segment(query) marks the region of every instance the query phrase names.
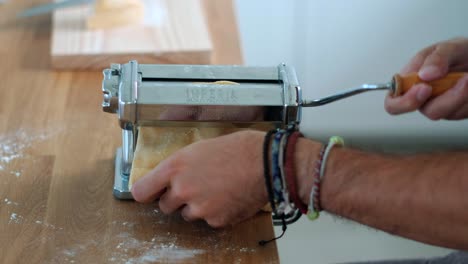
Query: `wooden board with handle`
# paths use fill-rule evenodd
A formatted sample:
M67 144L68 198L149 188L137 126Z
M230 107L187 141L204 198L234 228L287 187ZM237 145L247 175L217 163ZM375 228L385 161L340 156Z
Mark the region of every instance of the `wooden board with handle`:
M51 50L51 62L54 69L83 70L89 69L98 70L108 67L110 63L125 63L132 59L136 59L141 63L199 64L210 64L212 44L205 17L200 0L145 0L145 20L140 24L102 30L94 30L88 29L87 23L93 14L93 6L87 5L58 10L53 13ZM123 13L115 10L115 18ZM109 19L113 16L108 17L104 16L104 20Z

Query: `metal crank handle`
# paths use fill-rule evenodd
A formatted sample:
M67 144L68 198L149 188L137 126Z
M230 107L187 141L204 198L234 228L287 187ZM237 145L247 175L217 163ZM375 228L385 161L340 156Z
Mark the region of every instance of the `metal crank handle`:
M392 96L400 96L406 93L414 84L425 83L432 87L432 93L431 98L438 96L454 86L462 76L468 73L464 72L453 72L455 73L450 73L439 79L427 82L420 79L417 73L413 73L406 75L395 74L391 82L383 84L365 84L359 87L344 91L340 93L314 100L303 100L301 105L305 107L314 107L323 105L368 91L383 90L389 90Z

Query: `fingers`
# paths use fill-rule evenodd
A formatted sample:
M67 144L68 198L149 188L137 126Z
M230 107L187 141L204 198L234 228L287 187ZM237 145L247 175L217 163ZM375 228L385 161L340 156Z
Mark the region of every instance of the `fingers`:
M172 188L168 188L166 192L160 197L159 203L159 207L163 213L168 214L170 214L182 207L186 201L182 191Z
M169 185L169 181L172 174L173 175L178 168L177 164L173 160L166 160L162 162L145 176L137 181L132 187L132 195L135 200L139 202L151 202L158 198L164 191Z
M183 207L181 211L181 215L185 221L193 221L198 220L202 218L199 212L193 206L187 205Z
M466 62L468 59L468 39L460 38L442 42L432 45L418 52L400 72L402 74L408 74L414 72L418 72L419 76L422 80L429 81L444 77L449 71L460 70L464 70L468 65Z
M399 73L403 75L415 72L418 72L423 64L427 56L433 52L436 47L437 46L433 45L422 50L415 55L409 62Z
M431 120L445 119L454 120L462 119L468 117L468 75L466 75L460 79L455 86L439 96L428 101L427 101L431 95L431 87L425 84L418 84L411 88L407 93L402 96L397 97L387 96L385 102L385 108L388 113L395 115L413 111L418 109Z
M468 75L466 75L460 79L455 86L447 91L441 95L433 99L428 102L421 108L421 112L425 115L432 120L438 120L443 118L448 119L459 119L465 117L461 114L464 113L465 105L468 105Z
M447 42L443 44L437 45L435 48L426 58L418 73L419 77L423 80L429 81L440 78L446 75L449 71L449 67L454 61L457 55L456 49L456 45Z
M420 108L429 98L431 96L432 88L426 84L417 84L410 89L407 93L401 96L394 97L388 94L385 100L385 108L387 112L393 115L396 115L408 112L414 111Z
M387 96L385 103L385 109L391 114L399 114L414 111L419 108L423 114L427 115L431 119L437 120L441 118L445 118L456 119L465 117L464 104L464 84L461 82L456 86L460 89L455 89L426 103L429 99L431 95L431 89L429 86L420 84L414 86L404 95L400 97L395 97ZM413 72L418 72L419 77L423 80L430 81L444 77L449 71L453 71L457 69L463 69L468 59L468 39L454 39L430 46L418 52L402 70L400 74L407 74Z
M465 105L453 113L446 117L446 119L451 120L457 120L466 119L468 116L468 104L465 104Z

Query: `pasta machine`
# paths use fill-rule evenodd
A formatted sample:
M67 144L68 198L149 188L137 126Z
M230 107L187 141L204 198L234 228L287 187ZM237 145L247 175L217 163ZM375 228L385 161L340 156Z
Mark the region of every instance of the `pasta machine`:
M301 121L301 107L318 106L360 93L372 90L391 90L396 82L372 85L365 85L317 100L307 101L302 99L301 91L294 68L284 64L273 67L220 66L216 65L161 65L139 64L135 60L125 64L113 64L103 71L104 77L102 86L103 96L102 106L104 111L117 114L122 133L122 147L117 150L115 164L114 196L119 199L132 199L128 184L138 133L138 126L222 126L229 123L240 127L263 123L274 128L290 128L297 129ZM232 85L227 85L218 81L228 82Z
M117 149L115 161L114 196L119 199L132 199L128 184L136 142L138 138L138 126L154 125L161 126L223 126L225 122L241 127L246 127L253 124L264 123L276 128L297 127L301 120L301 90L294 69L284 64L274 67L216 66L218 65L160 65L138 64L136 60L125 64L113 64L103 71L104 77L102 85L103 97L102 107L103 111L117 114L122 133L122 147ZM234 85L227 85L216 82L221 80L232 82Z
M132 199L131 194L128 188L128 181L138 134L137 127L142 125L177 126L222 126L225 122L239 126L246 126L256 123L267 123L275 127L282 128L299 125L301 118L301 92L294 69L284 64L274 67L214 66L216 65L158 65L138 64L135 60L125 64L112 64L110 68L103 71L104 76L102 88L103 94L103 100L102 107L105 112L116 113L122 130L122 147L117 150L115 172L114 196L120 199ZM220 80L231 81L235 85L228 85L215 83Z

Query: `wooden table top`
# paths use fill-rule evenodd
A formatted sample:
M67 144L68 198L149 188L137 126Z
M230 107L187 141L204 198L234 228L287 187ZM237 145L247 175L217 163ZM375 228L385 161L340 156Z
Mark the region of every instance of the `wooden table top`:
M55 72L50 69L50 16L36 17L20 21L14 19L15 12L32 5L31 1L8 1L0 6L0 230L0 263L145 263L149 262L218 263L275 263L279 261L275 242L263 247L257 245L258 240L272 238L274 234L269 213L260 213L255 217L234 227L217 230L212 229L202 222L186 223L177 215L166 216L160 213L155 204L143 205L128 201L117 201L112 194L115 149L120 145L120 131L116 116L102 112L100 105L102 98L100 87L103 74L99 72ZM238 64L242 63L236 23L231 0L205 0L204 4L215 48L214 62L222 64Z

